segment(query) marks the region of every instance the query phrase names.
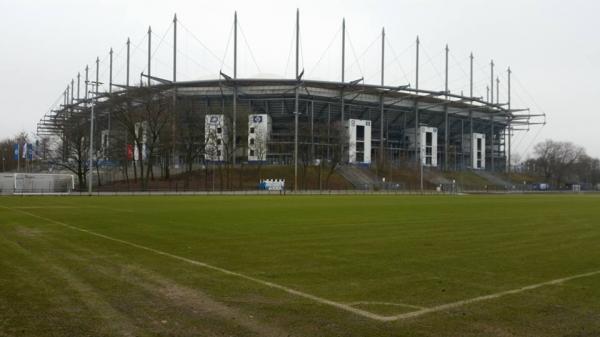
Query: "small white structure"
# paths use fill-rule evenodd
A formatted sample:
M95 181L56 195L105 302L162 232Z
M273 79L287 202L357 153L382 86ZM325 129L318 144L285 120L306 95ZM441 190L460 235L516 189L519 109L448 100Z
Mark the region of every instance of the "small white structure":
M209 161L225 161L226 157L226 145L228 138L228 125L226 115L218 114L211 114L205 116L205 159Z
M272 125L270 116L266 114L250 114L248 122L248 148L247 155L249 161L267 161L268 143L270 137Z
M348 119L346 126L348 141L348 162L354 164L371 164L371 120Z
M265 179L260 181L260 190L277 191L284 191L285 189L285 179Z
M148 126L148 122L144 121L144 122L135 123L135 134L137 139L141 141L142 155L140 156L139 150L139 146L137 141L134 142L134 160L138 161L147 159L147 150L146 146L147 142Z
M434 127L422 126L418 128L416 133L414 128L405 130L405 136L409 143L410 147L419 151L419 155L422 165L432 167L437 167L437 157L438 135L438 130Z
M15 182L14 174L1 174L0 177L0 195L5 194L12 194L14 191L14 180Z
M479 133L474 133L470 135L464 135L463 140L463 152L470 155L471 160L470 163L470 167L473 169L485 169L485 165L486 157L485 153L486 149L486 138L485 134Z
M75 179L73 175L69 174L47 174L16 173L12 174L6 174L0 175L0 195L5 194L28 194L32 195L39 194L69 194L75 187Z

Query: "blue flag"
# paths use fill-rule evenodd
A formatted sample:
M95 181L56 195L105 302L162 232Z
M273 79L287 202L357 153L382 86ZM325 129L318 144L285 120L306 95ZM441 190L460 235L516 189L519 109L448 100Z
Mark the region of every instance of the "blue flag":
M13 159L16 161L20 160L19 159L20 149L20 145L15 143L13 148L14 154Z

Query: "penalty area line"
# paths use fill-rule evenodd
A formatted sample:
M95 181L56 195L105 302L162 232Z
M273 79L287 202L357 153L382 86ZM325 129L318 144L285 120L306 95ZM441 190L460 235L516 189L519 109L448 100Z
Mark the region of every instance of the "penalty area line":
M385 321L393 321L414 318L427 314L452 309L470 304L499 298L507 295L511 295L520 293L551 285L557 285L569 281L577 279L600 275L600 270L596 271L575 275L526 286L519 288L504 291L496 293L450 303L428 308L424 308L419 310L392 316L386 316Z

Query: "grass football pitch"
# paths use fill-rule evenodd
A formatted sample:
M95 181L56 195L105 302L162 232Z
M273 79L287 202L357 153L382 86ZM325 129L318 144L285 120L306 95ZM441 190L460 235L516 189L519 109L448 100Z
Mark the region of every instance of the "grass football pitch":
M0 336L439 336L600 336L600 195L418 196L361 196L260 196L0 197Z

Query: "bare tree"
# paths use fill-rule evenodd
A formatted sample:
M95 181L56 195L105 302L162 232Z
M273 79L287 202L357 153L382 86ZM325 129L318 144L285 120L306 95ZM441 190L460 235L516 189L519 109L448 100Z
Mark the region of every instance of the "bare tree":
M268 140L266 135L262 128L255 128L255 137L251 138L249 142L249 157L253 156L255 157L256 173L259 182L262 179L261 172L263 166L267 159L268 147Z
M186 185L189 185L189 176L191 175L193 168L193 164L205 154L204 137L205 137L204 124L204 115L198 111L197 106L192 98L182 99L178 104L180 126L178 134L176 138L178 141L180 151L183 155L184 164L186 165L186 171L187 175L186 180Z
M534 149L534 152L537 158L535 162L538 171L542 173L545 179L554 181L557 187L560 187L566 177L578 161L585 156L585 150L581 147L569 142L562 142L547 140L536 145Z
M29 143L30 141L28 134L23 131L13 137L5 139L0 141L0 161L1 159L0 168L3 171L13 171L17 169L18 163L21 159L23 154L23 144ZM19 147L19 158L15 160L14 153L14 147L16 143Z
M134 160L139 167L139 173L142 189L148 188L148 182L153 173L156 156L161 154L161 138L168 138L169 127L173 113L173 100L171 94L151 88L141 87L142 88L131 89L124 93L113 94L111 110L114 118L127 133L128 138L136 148L138 156ZM166 141L164 146L169 146Z
M53 145L54 151L50 151L50 159L51 163L57 166L68 170L74 173L78 179L80 189L84 189L86 184L87 178L89 154L89 120L80 114L71 114L62 121L62 130L58 132Z
M329 189L330 178L335 172L341 163L345 155L344 150L344 144L345 140L344 135L344 127L340 122L336 122L328 131L326 138L327 138L327 147L322 149L323 153L322 157L327 159L319 161L322 168L326 171L325 180L325 188Z

